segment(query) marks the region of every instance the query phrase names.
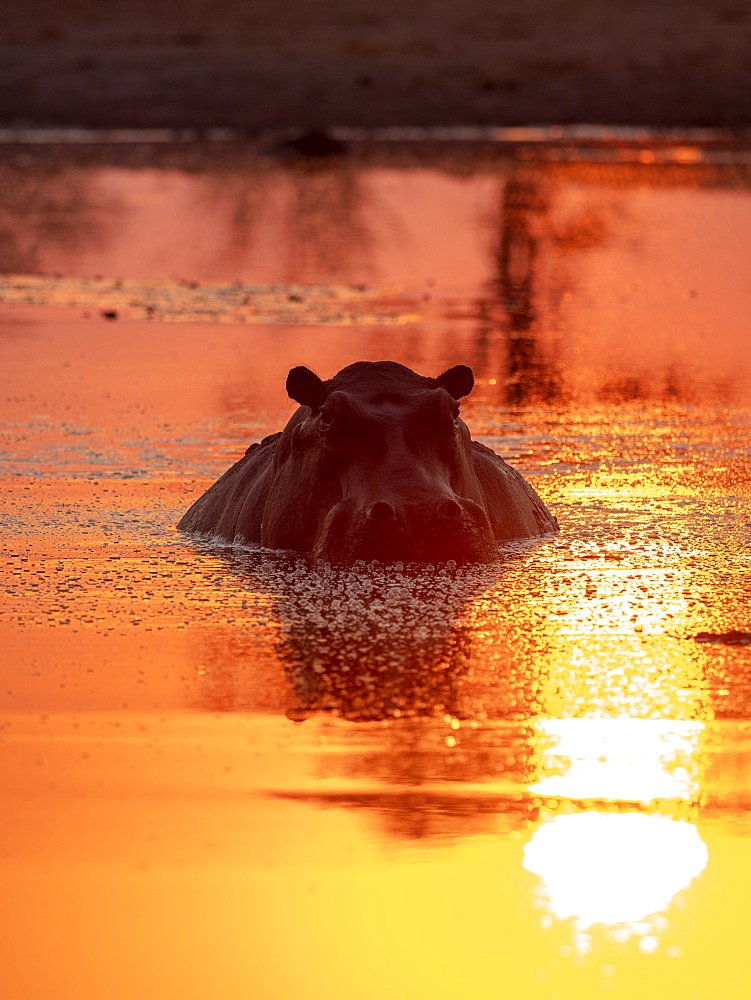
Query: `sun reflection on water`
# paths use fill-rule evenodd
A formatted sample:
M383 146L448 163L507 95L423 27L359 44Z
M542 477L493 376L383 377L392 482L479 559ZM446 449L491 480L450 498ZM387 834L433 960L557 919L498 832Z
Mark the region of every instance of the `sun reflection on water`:
M543 719L536 722L536 730L546 747L541 754L542 778L529 789L538 795L579 800L602 800L647 803L660 799L678 799L690 801L698 797L700 764L698 744L704 725L698 722L639 718L585 718L581 719Z
M548 909L553 916L561 920L574 918L577 931L587 930L596 924L623 925L624 938L651 928L654 938L665 925L664 920L647 920L667 910L675 896L703 871L708 859L707 849L694 824L662 815L650 815L639 812L612 813L588 812L556 816L538 827L524 850L524 867L541 877ZM646 923L647 928L634 926Z
M670 803L674 810L696 802L700 792L702 723L664 719L616 718L586 718L582 719L540 719L536 724L542 747L539 762L540 779L528 790L548 800L552 812L536 829L524 850L524 867L541 878L540 899L548 914L558 920L574 920L574 954L587 954L591 942L587 933L596 923L608 926L620 942L637 935L641 951L650 952L659 948L660 933L669 926L665 914L677 894L705 869L709 853L695 825L685 819L647 810ZM579 803L601 803L601 808L563 814L553 814L562 799Z

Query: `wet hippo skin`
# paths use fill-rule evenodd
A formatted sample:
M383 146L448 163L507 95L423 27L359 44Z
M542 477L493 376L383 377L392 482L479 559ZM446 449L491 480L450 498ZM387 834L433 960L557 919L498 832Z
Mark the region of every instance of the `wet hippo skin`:
M305 552L327 561L344 564L378 559L384 562L490 561L498 557L498 541L535 537L558 530L558 523L526 480L491 450L473 439L460 417L458 400L470 393L474 383L472 369L459 364L435 378L424 377L397 363L383 361L353 363L325 382L304 366L291 369L286 384L289 397L301 404L283 430L254 445L191 507L178 524L180 530L206 534L238 544L259 544L269 548Z

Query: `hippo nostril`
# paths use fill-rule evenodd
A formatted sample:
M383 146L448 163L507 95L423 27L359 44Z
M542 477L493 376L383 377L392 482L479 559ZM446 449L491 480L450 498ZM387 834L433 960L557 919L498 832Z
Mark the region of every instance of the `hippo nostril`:
M460 516L462 512L462 507L456 500L450 499L446 499L439 505L438 512L440 516L451 518L456 518Z
M371 507L369 511L369 516L375 519L385 521L394 519L396 516L396 511L393 505L387 501L376 501Z

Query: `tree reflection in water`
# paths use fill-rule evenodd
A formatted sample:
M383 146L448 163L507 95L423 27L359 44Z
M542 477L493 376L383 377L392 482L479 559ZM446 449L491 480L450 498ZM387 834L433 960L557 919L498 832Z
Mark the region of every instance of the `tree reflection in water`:
M502 227L494 262L497 270L489 286L501 306L505 329L506 353L505 393L508 406L519 406L534 401L553 402L562 395L562 376L540 341L539 315L544 291L541 287L552 241L551 212L553 192L543 173L527 170L512 174L504 188L501 216Z
M124 213L124 206L101 192L98 183L98 171L94 168L64 166L30 169L26 162L0 162L0 274L34 274L43 271L40 252L61 251L73 261L82 250L102 247L109 243L116 225Z

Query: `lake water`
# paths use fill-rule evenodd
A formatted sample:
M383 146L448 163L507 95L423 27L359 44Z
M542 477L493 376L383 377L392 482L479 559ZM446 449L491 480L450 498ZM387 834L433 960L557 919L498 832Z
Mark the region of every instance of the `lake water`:
M713 157L698 144L578 151L564 146L470 151L437 144L428 152L376 144L336 163L295 164L234 147L232 153L7 146L0 157L0 334L2 521L0 702L4 993L10 1000L163 998L494 997L746 997L747 903L751 890L751 544L751 281L751 169L732 151ZM283 390L288 368L306 363L326 378L354 360L389 358L431 376L458 362L473 366L477 388L461 407L471 430L527 476L560 520L561 534L506 547L496 567L377 567L345 571L189 539L174 530L183 511L252 441L281 428L294 408Z

